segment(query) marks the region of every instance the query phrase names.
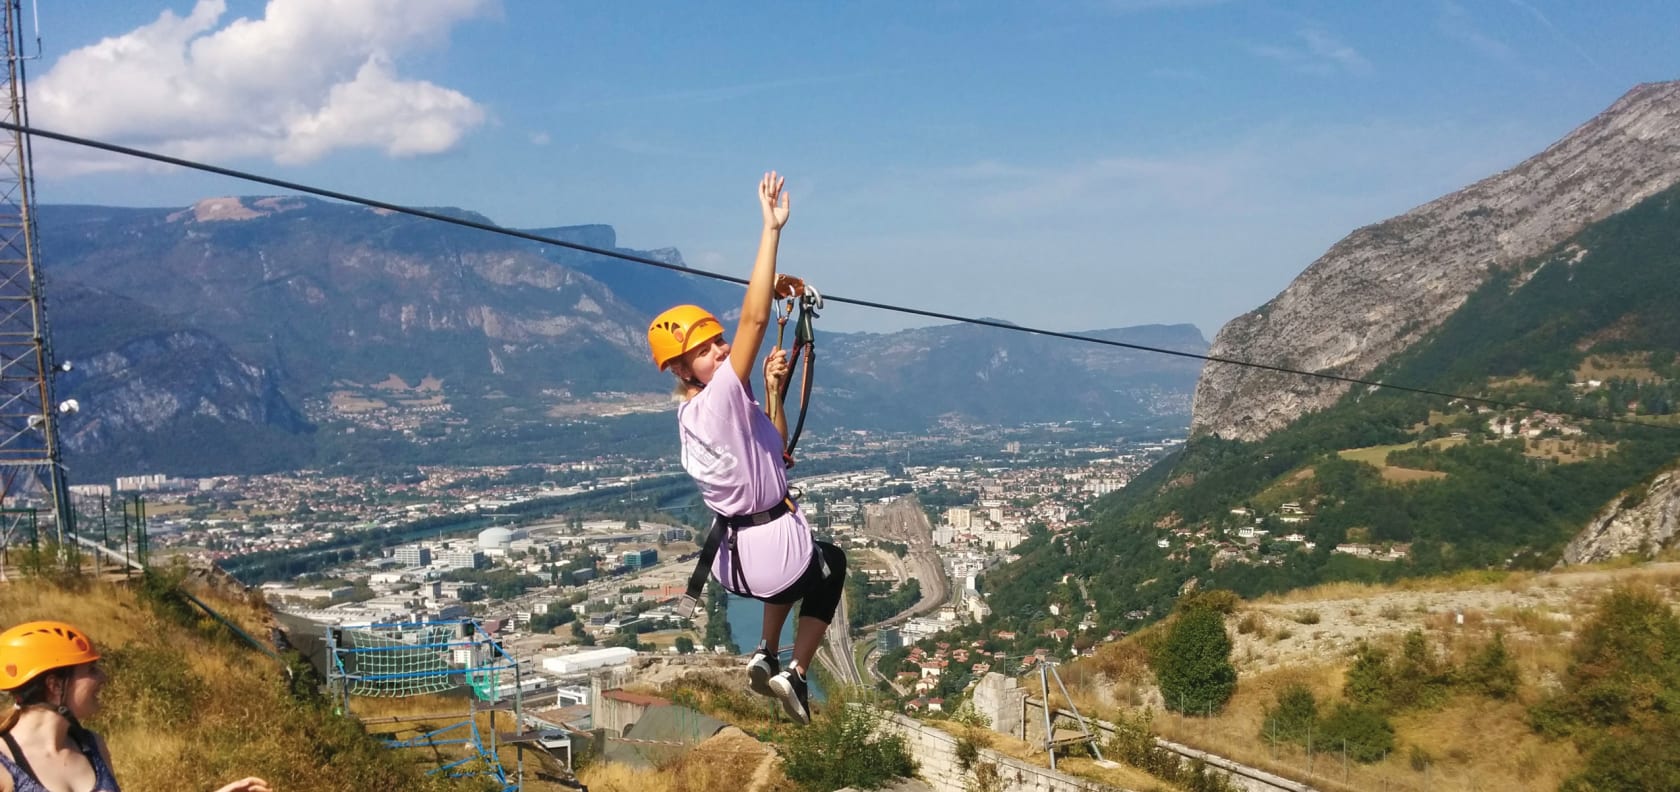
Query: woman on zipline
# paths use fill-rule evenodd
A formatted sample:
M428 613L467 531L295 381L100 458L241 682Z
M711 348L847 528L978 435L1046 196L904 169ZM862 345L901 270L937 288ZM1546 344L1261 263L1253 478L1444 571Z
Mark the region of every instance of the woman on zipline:
M0 634L0 688L10 695L15 705L0 723L0 792L55 792L59 790L119 792L105 743L80 723L100 710L99 695L106 681L99 655L85 633L66 623L38 620L18 625ZM250 777L225 785L216 792L270 792L270 786L263 779Z
M810 721L806 673L839 604L846 570L845 553L830 543L815 541L804 516L789 495L783 452L787 429L783 411L766 412L755 399L749 384L770 321L777 278L776 260L781 230L789 216L789 198L782 178L773 172L764 175L758 188L764 229L732 342L724 339L724 328L714 315L694 305L678 305L658 315L649 326L649 341L654 364L675 374L682 403L678 409L682 466L696 481L706 505L718 516L713 530L725 532L711 565L711 574L730 592L764 602L762 641L747 663L752 690L778 700L790 717L802 724ZM789 367L785 351L777 347L763 362L766 405L777 403L787 383ZM801 601L791 664L780 669L778 640L785 622L794 602Z

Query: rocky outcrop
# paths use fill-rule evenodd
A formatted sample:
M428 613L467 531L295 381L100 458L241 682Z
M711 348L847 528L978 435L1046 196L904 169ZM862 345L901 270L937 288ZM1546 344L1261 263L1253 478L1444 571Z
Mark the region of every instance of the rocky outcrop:
M1311 265L1280 294L1258 309L1232 320L1215 337L1210 356L1359 377L1419 340L1455 311L1495 268L1517 264L1558 245L1586 226L1625 209L1680 181L1680 81L1641 85L1545 151L1511 169L1394 218L1353 232ZM1343 383L1211 362L1205 367L1194 396L1192 433L1244 440L1260 439L1308 412L1328 406L1348 388Z
M1671 470L1657 476L1648 486L1642 487L1603 510L1565 548L1560 565L1591 563L1634 553L1649 555L1673 542L1680 531L1680 470Z
M71 455L107 453L127 438L196 419L232 426L268 426L291 434L308 428L305 419L282 395L272 372L238 358L217 340L199 331L185 330L137 339L81 362L75 370L60 378L64 391L76 396L85 410L59 423L65 449Z

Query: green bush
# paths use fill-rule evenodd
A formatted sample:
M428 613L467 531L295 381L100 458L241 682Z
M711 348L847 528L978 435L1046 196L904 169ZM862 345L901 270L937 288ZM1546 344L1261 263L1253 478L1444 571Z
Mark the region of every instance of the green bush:
M1392 684L1386 651L1362 641L1357 647L1354 662L1347 672L1344 689L1345 694L1350 701L1363 706L1380 707L1388 706L1388 694Z
M1422 632L1415 629L1406 635L1400 655L1396 658L1388 677L1390 686L1386 698L1389 709L1398 710L1439 706L1449 691L1451 676L1435 656Z
M1167 708L1183 713L1208 713L1223 707L1233 694L1236 683L1236 671L1230 660L1232 645L1219 612L1208 608L1193 608L1178 615L1152 661Z
M1651 728L1635 730L1612 739L1597 740L1587 757L1586 768L1560 785L1561 792L1596 792L1600 790L1680 790L1680 715L1665 713Z
M1314 737L1314 750L1328 753L1344 750L1349 758L1365 763L1380 761L1395 748L1394 728L1381 709L1343 704L1322 721L1320 735Z
M1519 673L1514 659L1505 646L1502 632L1496 632L1491 640L1470 659L1460 673L1463 683L1472 691L1491 698L1507 700L1515 697L1519 684Z
M1529 722L1540 732L1557 735L1572 732L1576 726L1609 727L1639 725L1656 713L1680 712L1680 621L1657 594L1645 589L1618 588L1605 595L1574 644L1560 694L1532 708Z
M1275 707L1268 708L1260 735L1262 739L1306 744L1309 733L1316 727L1319 715L1317 702L1313 693L1304 685L1296 683L1279 692Z
M784 762L783 769L788 778L806 792L827 792L849 786L864 789L878 789L896 778L909 777L915 772L916 766L902 737L880 733L881 716L875 709L848 705L839 699L831 699L828 706L807 726L779 730L775 736L775 745Z

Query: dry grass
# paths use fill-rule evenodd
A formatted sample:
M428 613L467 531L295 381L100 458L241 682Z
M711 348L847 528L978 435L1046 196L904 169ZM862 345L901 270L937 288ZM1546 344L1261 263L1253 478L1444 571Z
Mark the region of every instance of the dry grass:
M1528 439L1524 445L1524 455L1531 458L1546 459L1553 459L1562 465L1591 460L1595 457L1609 455L1617 449L1617 444L1585 440L1541 437Z
M390 407L385 401L365 397L349 391L334 391L329 396L329 403L335 412L347 414L353 414L378 411Z
M1337 453L1342 458L1365 463L1379 469L1384 480L1395 483L1402 483L1445 478L1447 474L1440 471L1432 471L1392 466L1388 464L1388 455L1392 452L1416 447L1414 443L1404 443L1343 450ZM1424 446L1438 450L1448 448L1465 443L1464 438L1448 437L1427 441Z
M1661 377L1649 367L1649 354L1641 352L1617 355L1588 355L1575 372L1575 381L1619 379L1645 381L1661 381Z
M1243 679L1226 710L1210 718L1185 717L1169 713L1156 715L1155 730L1164 738L1207 750L1287 777L1307 781L1319 789L1337 792L1372 789L1465 791L1478 790L1553 789L1580 766L1580 757L1568 742L1549 742L1532 733L1524 721L1525 704L1459 696L1440 709L1395 718L1399 748L1385 760L1367 765L1343 761L1337 746L1315 746L1316 755L1309 757L1303 747L1282 743L1274 746L1262 735L1266 710L1275 703L1279 691L1298 683L1315 692L1322 710L1339 698L1344 673L1340 665L1314 665L1279 670ZM1414 746L1432 758L1427 771L1413 770L1410 758Z
M1471 572L1389 586L1336 583L1244 603L1228 620L1240 685L1225 710L1211 718L1186 718L1157 710L1154 727L1161 736L1303 781L1323 790L1467 790L1550 789L1581 767L1582 759L1568 741L1546 742L1530 732L1524 715L1567 669L1574 627L1593 610L1599 597L1615 585L1646 585L1672 602L1680 602L1680 565L1671 560L1662 563L1593 565L1556 573ZM1303 748L1271 744L1260 734L1266 710L1285 686L1298 683L1313 691L1323 711L1339 700L1351 650L1362 640L1396 651L1411 630L1420 630L1441 659L1457 665L1478 653L1497 631L1516 663L1521 683L1514 701L1505 702L1459 694L1438 709L1396 717L1398 754L1372 765L1342 764L1338 751L1309 758ZM1136 701L1160 701L1147 672L1133 667L1144 656L1137 647L1126 648L1136 636L1100 649L1094 663L1124 676L1127 695L1104 695L1103 691L1073 691L1081 709L1105 715L1141 709ZM1308 610L1322 615L1321 623L1301 628L1293 618ZM1426 770L1413 770L1413 748L1428 761Z
M591 789L606 792L716 792L723 789L738 792L792 792L792 786L780 769L781 763L773 748L736 729L725 729L681 757L653 770L633 768L625 765L597 762L580 771L579 780Z
M128 791L211 789L245 775L262 775L279 789L306 789L326 792L434 790L461 788L457 783L424 777L423 771L435 766L431 757L417 752L394 753L365 738L356 723L333 716L329 710L291 698L280 666L236 640L226 628L205 617L156 609L130 589L115 583L73 582L68 589L38 579L0 586L0 625L45 618L67 621L88 632L105 657L111 678L101 697L107 707L88 724L104 736L112 752L114 771ZM225 600L206 593L198 595L249 633L264 636L262 612L251 602Z
M1434 471L1388 466L1381 469L1381 476L1385 481L1393 483L1407 483L1419 481L1445 479L1448 474L1441 471Z

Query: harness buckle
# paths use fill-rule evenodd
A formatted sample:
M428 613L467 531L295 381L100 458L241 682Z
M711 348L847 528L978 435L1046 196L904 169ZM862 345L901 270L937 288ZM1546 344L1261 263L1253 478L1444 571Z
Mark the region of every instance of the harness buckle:
M676 615L680 618L691 618L696 610L697 604L696 598L685 593L678 600L674 608Z

